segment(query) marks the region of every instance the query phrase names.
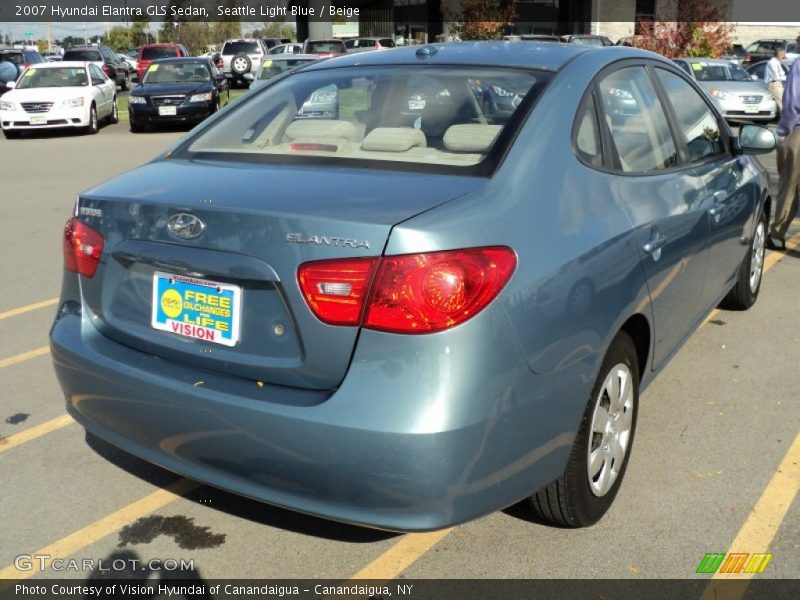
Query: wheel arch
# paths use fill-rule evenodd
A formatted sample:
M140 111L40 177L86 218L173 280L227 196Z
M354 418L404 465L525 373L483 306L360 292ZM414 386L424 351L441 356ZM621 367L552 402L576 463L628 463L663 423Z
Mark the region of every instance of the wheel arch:
M650 323L644 315L640 313L636 313L628 318L618 331L623 331L629 335L633 342L636 349L639 374L639 380L641 381L647 371L647 366L651 352L651 330Z

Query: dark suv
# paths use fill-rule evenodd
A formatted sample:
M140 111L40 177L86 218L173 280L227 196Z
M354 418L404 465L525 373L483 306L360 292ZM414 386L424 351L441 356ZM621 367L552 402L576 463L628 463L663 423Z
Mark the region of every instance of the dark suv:
M109 48L103 45L95 45L91 46L77 46L67 50L63 56L63 62L70 61L90 62L95 64L102 69L103 72L123 90L129 90L129 73L127 63Z
M747 47L745 56L741 64L745 67L758 62L771 59L774 55L774 51L776 47L784 47L795 42L795 40L787 39L767 39L754 42Z
M17 77L22 74L26 68L34 64L47 62L38 51L23 49L15 49L5 48L0 50L0 61L5 61L10 62L16 65L18 72Z

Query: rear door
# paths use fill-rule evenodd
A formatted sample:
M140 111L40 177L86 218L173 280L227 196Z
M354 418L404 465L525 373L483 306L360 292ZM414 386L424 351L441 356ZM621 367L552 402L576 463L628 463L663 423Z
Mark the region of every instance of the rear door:
M701 206L702 188L700 179L694 169L683 166L679 147L672 134L666 112L644 63L627 63L622 67L602 75L597 84L615 168L619 173L618 182L621 197L632 221L649 287L654 317L654 368L658 368L670 355L702 315L702 291L708 257L708 211Z
M704 284L703 298L706 306L715 304L723 293L735 280L741 263L747 251L751 226L757 199L757 187L754 179L747 176L743 161L731 154L727 131L720 119L709 106L704 96L676 73L656 67L655 74L664 90L686 154L686 161L695 166L702 185L701 205L707 209L709 216L710 238L709 264Z

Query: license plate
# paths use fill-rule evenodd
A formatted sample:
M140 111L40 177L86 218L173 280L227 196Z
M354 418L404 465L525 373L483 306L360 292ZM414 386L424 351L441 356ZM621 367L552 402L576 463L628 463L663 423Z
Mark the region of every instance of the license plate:
M47 123L47 117L45 116L31 116L30 119L30 124L33 125L42 125Z
M758 113L759 111L759 107L757 106L745 106L745 113L751 114L754 113Z
M241 288L237 286L161 272L155 272L153 278L153 300L151 324L153 328L175 334L231 347L236 345L239 339Z
M160 106L159 109L159 116L177 116L177 107L173 106Z

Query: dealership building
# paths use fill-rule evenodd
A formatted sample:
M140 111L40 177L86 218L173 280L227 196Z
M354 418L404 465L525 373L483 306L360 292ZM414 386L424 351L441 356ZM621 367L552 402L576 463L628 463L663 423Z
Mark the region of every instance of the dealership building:
M800 33L800 22L780 21L786 12L785 0L759 0L757 4L750 0L508 0L513 6L516 16L513 24L508 29L507 34L558 34L587 33L607 36L614 41L637 34L638 23L647 20L671 21L676 18L678 2L703 1L715 3L724 19L734 24L733 40L744 45L761 38L778 38L795 39ZM389 36L415 43L425 43L447 38L449 31L447 22L448 6L457 10L459 0L351 0L346 4L359 7L358 34L364 36ZM331 34L330 23L308 23L309 35ZM299 34L303 33L303 24L299 24ZM771 21L753 21L772 17ZM310 4L323 0L310 0Z

